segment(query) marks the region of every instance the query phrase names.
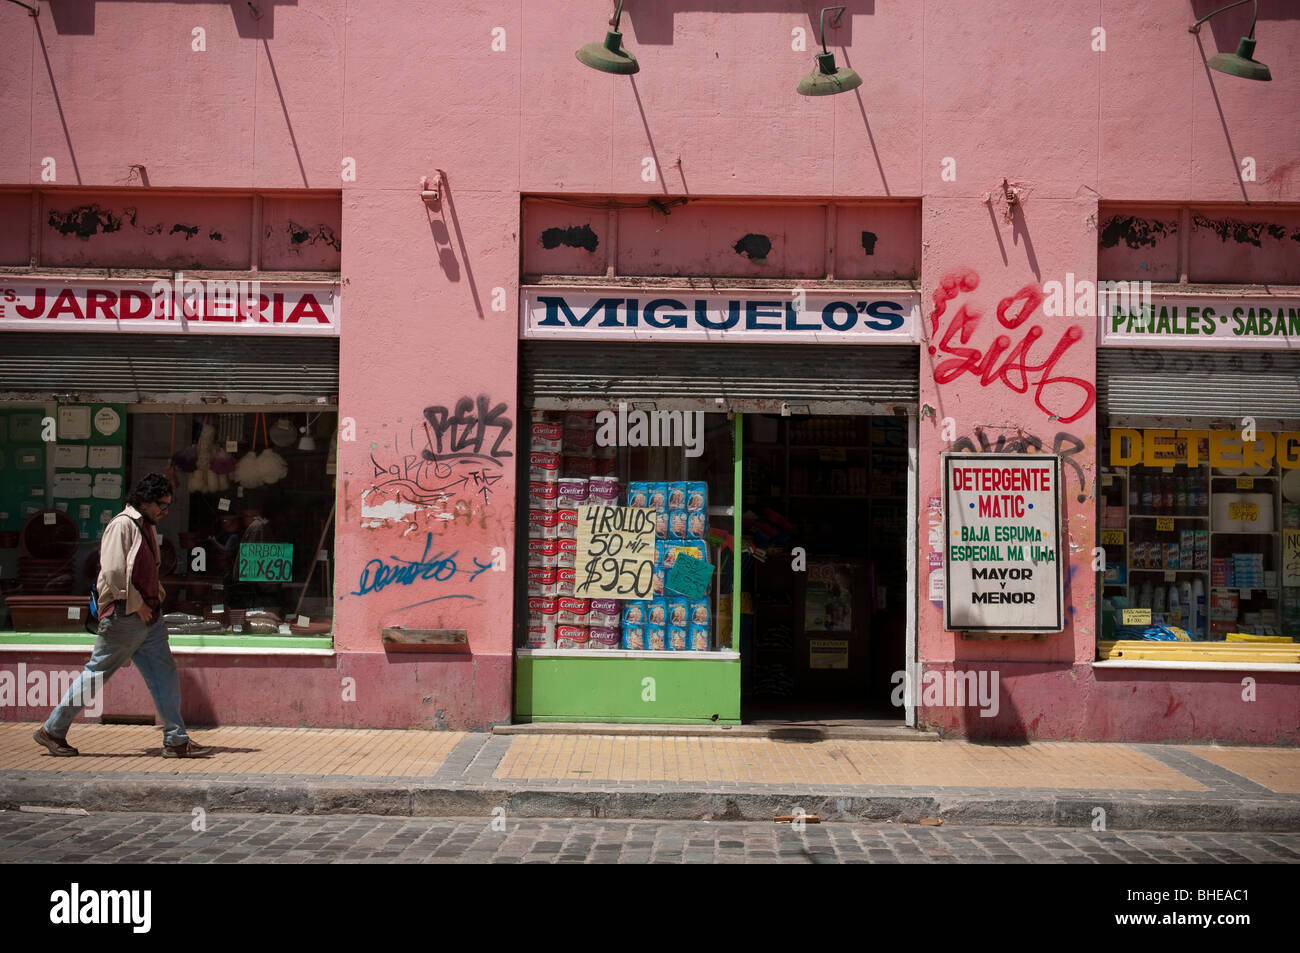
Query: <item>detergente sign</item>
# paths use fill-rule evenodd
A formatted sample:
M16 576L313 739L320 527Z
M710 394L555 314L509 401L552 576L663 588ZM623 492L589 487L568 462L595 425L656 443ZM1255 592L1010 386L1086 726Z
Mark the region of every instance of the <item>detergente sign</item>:
M532 286L521 290L521 334L527 339L648 340L675 341L753 341L799 343L916 344L919 340L920 295L912 292L862 292L812 293L796 288L763 292L745 291L706 291L666 288L571 290Z
M995 454L943 454L945 504L944 523L945 628L951 630L984 631L1058 632L1063 628L1062 578L1059 551L1059 511L1060 457L1055 455Z

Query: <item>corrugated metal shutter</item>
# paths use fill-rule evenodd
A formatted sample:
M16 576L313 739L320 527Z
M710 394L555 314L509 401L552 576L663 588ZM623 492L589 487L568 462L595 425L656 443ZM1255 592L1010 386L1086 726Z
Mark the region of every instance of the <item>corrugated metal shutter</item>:
M338 339L135 334L0 332L0 398L33 400L65 395L126 402L200 403L205 395L222 395L232 404L296 402L339 393Z
M916 413L918 398L918 353L915 347L820 345L683 344L531 341L522 343L521 366L523 403L541 409L602 409L624 400L631 406L653 405L659 409L734 410L744 412L779 412L784 402L795 413L840 413L875 414Z
M1112 416L1126 418L1160 416L1208 419L1254 417L1258 421L1300 421L1300 353L1288 351L1185 351L1170 349L1105 349L1098 351L1098 409Z

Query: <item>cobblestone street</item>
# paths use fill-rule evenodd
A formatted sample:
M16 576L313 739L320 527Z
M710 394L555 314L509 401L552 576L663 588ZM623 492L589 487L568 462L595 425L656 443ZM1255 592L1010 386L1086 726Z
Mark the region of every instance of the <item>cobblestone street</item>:
M802 833L787 823L562 819L512 819L504 816L430 819L263 815L107 813L87 816L0 811L0 863L611 863L878 863L1227 864L1300 862L1300 834L1163 832L1098 832L1058 828L930 826L889 824L806 823Z

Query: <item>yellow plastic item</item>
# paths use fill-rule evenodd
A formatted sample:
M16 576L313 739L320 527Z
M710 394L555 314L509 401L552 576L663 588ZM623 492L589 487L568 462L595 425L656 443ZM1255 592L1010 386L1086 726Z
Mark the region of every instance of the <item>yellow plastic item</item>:
M1256 635L1248 633L1227 633L1225 641L1232 642L1273 643L1289 643L1293 642L1293 638L1286 636L1274 636Z

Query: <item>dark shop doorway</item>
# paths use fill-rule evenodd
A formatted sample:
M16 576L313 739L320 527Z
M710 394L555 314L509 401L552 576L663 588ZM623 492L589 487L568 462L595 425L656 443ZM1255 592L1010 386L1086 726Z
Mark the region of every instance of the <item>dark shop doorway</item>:
M907 565L908 421L906 417L830 416L787 416L746 414L743 422L743 529L752 546L742 559L741 638L742 674L742 718L746 723L903 724L906 711L890 702L898 681L891 677L905 668L908 578Z

